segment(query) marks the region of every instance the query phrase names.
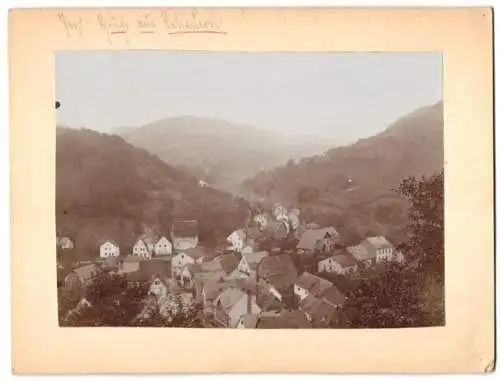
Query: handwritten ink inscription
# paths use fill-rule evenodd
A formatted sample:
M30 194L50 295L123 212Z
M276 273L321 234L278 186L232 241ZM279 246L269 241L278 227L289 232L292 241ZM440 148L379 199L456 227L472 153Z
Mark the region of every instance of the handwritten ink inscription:
M226 34L226 32L221 29L222 20L206 19L199 16L198 12L195 8L191 13L190 17L180 17L177 12L162 11L161 15L164 25L167 29L169 34L198 33L207 33Z
M77 35L78 37L82 37L83 33L83 23L81 15L73 19L71 19L66 15L63 13L58 13L58 19L64 26L66 33L67 37L72 37L73 35Z
M228 34L222 27L222 18L218 18L213 15L208 16L204 16L196 9L191 11L183 10L159 10L140 14L133 19L116 14L98 13L96 17L86 20L81 16L69 16L64 13L58 13L58 20L63 25L67 38L79 37L83 37L83 30L84 22L90 28L96 21L98 27L104 34L109 44L113 44L116 41L124 41L128 46L130 43L130 38L136 33L143 35L151 35L164 33L169 35L184 34Z
M127 44L129 44L129 36L130 24L121 17L111 16L105 16L102 14L97 14L97 20L99 25L103 32L105 33L109 43L112 44L114 36L122 36Z

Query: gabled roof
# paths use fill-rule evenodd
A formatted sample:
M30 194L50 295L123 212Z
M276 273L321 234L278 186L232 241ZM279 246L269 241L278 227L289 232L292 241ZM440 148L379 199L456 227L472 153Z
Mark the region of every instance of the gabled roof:
M127 279L137 281L148 281L152 279L157 277L162 280L166 278L170 277L171 271L171 261L157 261L151 260L149 261L141 261L139 264L139 269L136 271L127 275Z
M319 297L324 291L333 286L333 283L326 280L315 275L305 272L297 279L297 284L307 290L312 294Z
M284 221L270 221L269 223L264 226L261 236L273 238L277 240L283 239L286 238L287 234L287 228Z
M125 263L131 263L138 262L149 261L149 259L141 257L136 255L129 254L127 255L121 255L116 258L117 262L120 263L120 262Z
M207 300L212 301L216 299L222 292L231 287L231 285L227 283L223 282L219 282L211 280L209 280L204 283L203 287Z
M359 244L361 245L351 246L346 249L346 250L351 254L359 261L370 260L375 258L375 253L368 249L365 244Z
M245 314L241 316L240 320L243 321L243 324L245 328L247 328L251 329L256 327L258 321L258 317L254 315L249 314Z
M261 259L260 268L263 272L265 270L267 273L275 275L286 274L292 274L297 275L297 271L290 255L286 254L279 255L267 256Z
M195 260L202 258L207 256L208 254L203 246L197 246L195 247L180 251L180 253L183 253L189 256Z
M222 307L226 312L230 311L239 300L246 295L244 292L238 289L233 288L229 288L222 292L218 297L218 301L220 301Z
M98 245L99 247L108 242L112 244L117 247L119 247L118 243L115 240L111 239L102 239L101 241L100 239Z
M258 265L263 259L264 258L269 256L269 252L265 251L261 251L257 252L242 254L242 258L246 258L245 259L250 267L250 268L255 270L256 269Z
M297 249L310 250L314 250L319 240L323 239L326 235L333 236L339 235L334 228L323 228L321 229L310 229L305 231L302 235L297 245Z
M313 321L318 321L324 318L331 317L335 312L335 307L328 303L312 295L307 295L299 304L299 309L311 315Z
M226 273L227 274L231 274L237 267L240 261L241 257L241 256L235 253L229 253L227 254L223 254L219 259L220 265L222 268Z
M342 267L340 268L345 268L357 265L357 262L353 255L348 252L344 252L346 253L337 254L330 257L324 260L330 260L334 261Z
M367 243L371 244L375 249L393 248L393 246L385 237L381 236L378 236L374 237L367 237L366 239Z
M181 237L194 237L198 236L198 224L196 220L178 220L173 222L172 227L172 236Z

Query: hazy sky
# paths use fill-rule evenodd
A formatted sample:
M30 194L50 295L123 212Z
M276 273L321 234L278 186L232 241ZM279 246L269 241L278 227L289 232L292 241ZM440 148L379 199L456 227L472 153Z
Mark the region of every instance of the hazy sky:
M55 61L56 79L56 95L62 106L58 112L59 124L75 127L85 127L104 131L117 126L139 126L162 118L183 115L218 118L286 133L314 133L345 138L358 138L372 135L380 131L401 116L418 108L442 100L442 65L440 53L224 53L141 51L94 52L57 52Z

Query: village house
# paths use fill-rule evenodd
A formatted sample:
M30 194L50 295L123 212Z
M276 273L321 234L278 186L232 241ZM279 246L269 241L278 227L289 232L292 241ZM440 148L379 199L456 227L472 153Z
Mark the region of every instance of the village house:
M172 231L171 233L173 249L175 251L181 251L189 249L194 248L198 245L198 225L197 221L193 220L183 220L179 221L175 221L172 225Z
M72 249L74 248L74 244L72 240L68 237L57 237L56 240L57 247L63 250L67 250Z
M312 295L316 298L325 302L336 308L340 307L344 304L345 298L344 296L333 283L315 275L305 272L297 280L294 286L294 292L299 301L299 307L303 300Z
M85 285L86 284L90 283L92 279L98 272L101 268L100 264L94 263L89 263L91 264L87 264L73 268L72 271L74 273L78 276L81 283Z
M309 229L304 232L301 237L297 245L297 250L298 254L305 255L310 255L316 252L323 253L330 252L334 247L335 243L339 242L340 235L338 233L332 226L327 228L313 229Z
M161 236L157 241L154 246L154 254L157 256L167 256L172 254L172 244L165 236Z
M220 263L221 266L225 273L228 278L231 278L234 274L238 272L238 266L241 260L242 256L241 254L233 252L229 252L231 253L226 253L219 256L217 259Z
M381 236L374 237L367 237L363 242L375 258L375 262L392 261L394 258L394 247L385 237Z
M264 228L261 235L259 236L259 240L262 241L272 239L270 240L280 241L284 240L288 236L290 229L287 221L270 221Z
M215 312L215 307L214 303L218 296L224 291L232 287L232 285L224 282L220 282L219 280L209 279L210 275L208 273L206 276L207 279L203 279L203 281L199 295L198 301L202 302L205 315L213 315Z
M195 274L199 273L203 273L220 274L221 279L224 279L226 274L219 260L214 260L214 261L199 263L191 263L186 265L183 269L181 273L180 279L180 283L184 288L191 289L195 287L194 280Z
M214 318L218 323L224 327L228 327L235 328L240 320L240 317L246 314L253 315L258 315L261 311L259 307L256 303L256 297L249 292L250 291L245 292L239 289L233 288L229 288L221 293L216 299L215 304L215 309Z
M185 266L189 264L202 263L207 254L204 248L200 246L201 247L195 247L180 251L180 252L172 257L172 270L173 276L180 277L183 270Z
M256 280L256 274L257 268L262 259L269 256L269 252L265 251L258 252L254 252L246 254L242 254L239 262L237 266L238 273L238 277L250 277Z
M131 255L124 255L117 257L117 265L119 274L125 274L132 273L139 270L140 263L148 260L148 258L134 255L130 254Z
M120 255L120 251L119 246L115 241L111 240L106 240L101 243L99 247L100 255L101 258L106 258L111 256L116 257Z
M132 253L134 256L138 256L144 258L151 258L153 254L152 251L152 246L155 244L150 244L152 243L145 240L147 239L141 238L134 245L132 249Z
M294 290L293 288L298 276L297 271L291 257L287 254L283 254L279 255L269 256L263 258L260 262L257 268L257 282L263 281L271 285L278 295L278 299L288 304L293 303Z
M149 285L150 289L148 292L158 294L168 292L169 283L169 279L171 275L171 265L170 261L163 261L154 260L150 261L138 261L139 266L137 271L127 273L127 280L129 283L139 285L144 284Z
M227 240L229 244L229 249L234 251L241 252L245 245L246 238L246 234L244 230L242 229L238 229L230 234L227 238Z
M313 295L309 295L299 302L299 310L305 314L307 320L311 323L314 328L324 328L328 327L329 323L334 319L337 312L337 308L324 300L317 298Z
M367 249L367 245L362 243L357 245L347 247L346 249L358 262L358 263L362 264L364 268L368 268L374 263L376 259L376 255L375 251Z
M241 329L252 329L256 328L259 319L257 315L245 314L240 317L240 318L236 326L236 328Z
M357 260L347 251L346 252L334 255L318 262L318 272L325 272L334 273L342 275L349 273L356 272L358 268Z
M333 286L333 283L327 280L307 272L305 272L299 277L294 285L294 294L298 297L299 301L305 298L307 295L312 294L318 297L322 294L329 288Z

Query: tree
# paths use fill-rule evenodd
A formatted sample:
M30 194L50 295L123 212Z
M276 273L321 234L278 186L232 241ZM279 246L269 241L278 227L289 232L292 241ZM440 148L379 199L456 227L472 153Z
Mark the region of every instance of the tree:
M419 179L412 177L405 179L398 188L398 192L406 198L411 204L409 212L409 223L408 228L410 235L402 247L405 252L411 259L416 260L419 266L424 268L426 272L431 272L440 279L444 276L444 174L442 170L441 172L429 177L423 177Z

